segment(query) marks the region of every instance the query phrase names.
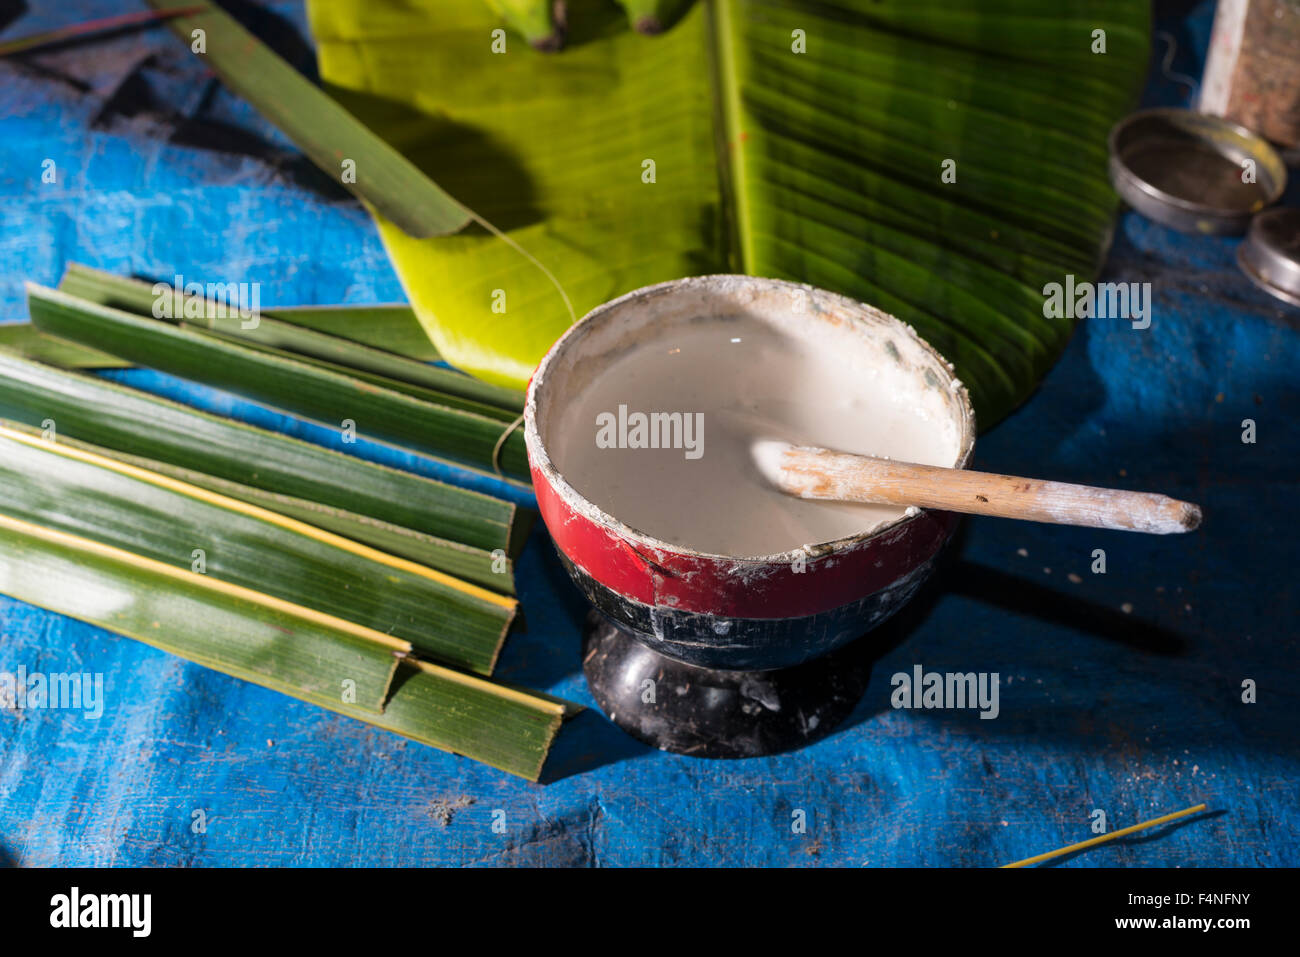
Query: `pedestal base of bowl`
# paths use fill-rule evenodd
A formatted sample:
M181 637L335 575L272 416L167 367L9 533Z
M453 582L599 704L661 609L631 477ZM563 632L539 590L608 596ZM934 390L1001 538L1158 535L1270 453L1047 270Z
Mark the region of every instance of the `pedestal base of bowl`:
M666 656L650 648L635 635L594 610L588 614L583 635L584 672L593 697L612 722L637 739L662 750L699 757L740 758L773 754L802 747L827 735L849 716L864 692L870 676L872 656L867 640L860 639L822 657L790 668L765 671L732 671L697 667Z

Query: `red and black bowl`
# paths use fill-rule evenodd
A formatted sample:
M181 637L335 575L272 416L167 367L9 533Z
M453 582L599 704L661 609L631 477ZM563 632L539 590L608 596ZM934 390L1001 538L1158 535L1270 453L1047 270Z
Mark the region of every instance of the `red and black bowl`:
M664 656L702 668L748 671L790 668L829 653L882 623L918 591L954 529L956 516L945 512L917 511L869 532L774 555L745 557L711 554L659 540L622 522L575 489L552 456L559 411L579 393L602 364L643 340L646 327L688 322L699 316L744 316L780 325L784 333L813 338L834 332L839 349L848 340L863 363L895 363L931 417L946 418L957 438L954 467L965 467L972 453L976 427L968 396L947 362L908 325L866 304L801 284L745 276L719 275L683 279L639 289L594 309L553 344L530 380L524 414L527 450L540 512L569 574L598 611Z

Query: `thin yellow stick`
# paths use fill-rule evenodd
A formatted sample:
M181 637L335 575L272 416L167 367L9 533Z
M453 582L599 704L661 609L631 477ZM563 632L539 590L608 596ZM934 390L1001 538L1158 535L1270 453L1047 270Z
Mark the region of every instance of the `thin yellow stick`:
M1207 805L1203 803L1188 808L1081 842L1052 851L1005 865L1004 868L1017 868L1034 864L1113 840L1120 837L1206 810Z

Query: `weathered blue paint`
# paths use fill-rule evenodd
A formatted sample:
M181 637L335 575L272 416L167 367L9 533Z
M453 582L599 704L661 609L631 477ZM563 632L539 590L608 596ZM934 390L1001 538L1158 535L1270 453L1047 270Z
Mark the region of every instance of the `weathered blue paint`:
M552 765L560 780L533 786L8 599L0 599L0 669L103 672L109 700L98 722L67 713L0 712L0 860L21 864L748 864L995 865L1088 837L1092 809L1104 809L1113 828L1203 801L1221 814L1080 855L1066 865L1300 864L1297 740L1297 464L1300 460L1300 317L1265 298L1235 270L1232 240L1183 238L1127 213L1119 223L1108 276L1153 283L1155 318L1146 332L1103 319L1083 323L1060 364L1021 411L980 440L976 467L1167 492L1205 505L1203 530L1171 539L973 519L959 544L959 559L881 640L901 641L880 661L864 700L844 730L795 755L711 764L647 751L589 712L572 730ZM47 68L82 78L88 89L0 62L0 316L22 318L22 280L55 283L68 260L126 272L261 281L264 304L400 300L401 290L365 213L344 197L317 189L276 132L239 101L203 83L201 66L165 32L155 30L37 59ZM539 531L519 565L530 631L509 643L501 676L588 702L577 654L582 605ZM1002 677L1000 716L891 710L889 676L919 663L938 671L997 671ZM226 154L162 143L176 125L156 111L95 123L124 80L149 83L158 101L232 124ZM330 432L150 373L129 373L129 381L322 442L338 442ZM118 10L111 0L71 0L30 12L8 28L16 34ZM1202 2L1188 19L1165 24L1180 40L1174 69L1197 76L1211 5ZM415 458L361 443L354 453L441 474ZM1176 103L1181 89L1157 77L1147 99ZM56 160L59 184L39 185L42 159ZM301 30L298 3L268 5ZM1259 703L1241 704L1241 681L1258 681ZM1090 573L1093 549L1106 549L1107 574ZM1244 418L1257 421L1258 443L1241 443ZM285 159L288 173L240 150ZM196 810L207 814L206 834L190 827ZM809 822L803 835L790 827L800 809ZM495 811L504 811L504 834L492 830Z

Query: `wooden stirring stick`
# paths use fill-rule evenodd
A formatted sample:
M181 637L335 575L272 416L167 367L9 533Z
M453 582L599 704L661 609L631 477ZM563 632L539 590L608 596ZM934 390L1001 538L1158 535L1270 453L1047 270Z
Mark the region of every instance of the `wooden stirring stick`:
M1200 507L1161 495L914 464L765 440L754 445L754 460L767 479L787 494L808 499L910 506L1041 522L1165 534L1192 531L1201 523Z

